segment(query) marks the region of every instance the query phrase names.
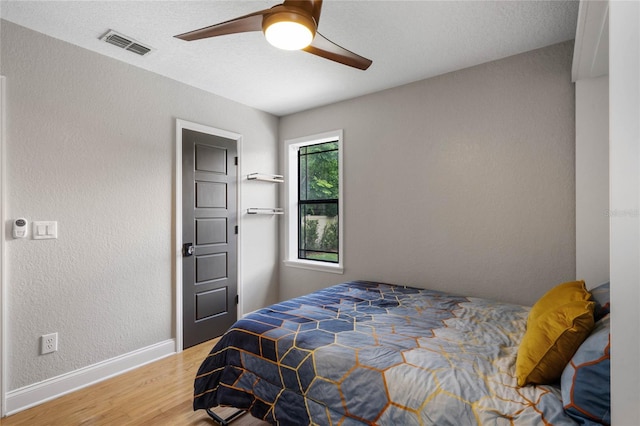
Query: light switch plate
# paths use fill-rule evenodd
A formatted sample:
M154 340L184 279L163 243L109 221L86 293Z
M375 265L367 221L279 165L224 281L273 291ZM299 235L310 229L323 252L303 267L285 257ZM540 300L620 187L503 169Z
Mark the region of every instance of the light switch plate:
M33 226L32 233L33 239L57 239L57 221L34 221Z

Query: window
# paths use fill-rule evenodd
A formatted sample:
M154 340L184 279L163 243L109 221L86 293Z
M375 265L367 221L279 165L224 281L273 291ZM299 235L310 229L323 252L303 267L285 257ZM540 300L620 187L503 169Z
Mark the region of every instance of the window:
M339 217L338 213L339 201L338 146L337 141L302 146L298 150L298 258L335 263L339 263L338 238Z
M286 141L287 187L286 195L287 199L286 220L287 224L286 253L285 263L290 266L341 273L343 269L342 232L342 130Z

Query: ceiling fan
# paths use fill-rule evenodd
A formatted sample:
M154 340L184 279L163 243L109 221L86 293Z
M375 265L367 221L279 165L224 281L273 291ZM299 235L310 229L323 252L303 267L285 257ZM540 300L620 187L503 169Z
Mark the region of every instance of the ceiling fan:
M237 33L263 31L267 40L274 46L287 50L303 50L309 53L352 67L365 70L371 65L372 61L354 53L330 41L317 31L322 4L322 0L286 0L283 4L277 5L271 8L246 15L207 27L174 36L183 40L189 41Z

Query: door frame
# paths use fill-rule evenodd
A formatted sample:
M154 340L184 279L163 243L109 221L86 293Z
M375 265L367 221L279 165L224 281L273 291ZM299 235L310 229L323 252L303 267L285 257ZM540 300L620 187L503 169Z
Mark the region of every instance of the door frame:
M0 240L0 418L5 416L8 368L6 364L7 358L5 351L7 347L7 331L8 325L6 316L8 299L7 298L7 280L5 256L6 254L6 240L8 237L6 221L6 164L6 128L5 77L0 75L0 221L3 231Z
M183 349L183 306L182 287L183 283L182 228L183 223L182 212L182 130L186 129L234 140L237 145L238 166L236 175L237 183L236 212L238 231L236 249L237 253L237 286L239 301L237 308L237 318L242 317L243 307L243 290L241 272L241 235L242 231L241 220L241 187L242 175L241 171L242 141L242 135L237 133L176 118L176 133L174 175L174 188L173 211L175 222L173 241L173 254L174 262L173 266L174 276L174 298L175 302L174 312L176 352L180 353Z

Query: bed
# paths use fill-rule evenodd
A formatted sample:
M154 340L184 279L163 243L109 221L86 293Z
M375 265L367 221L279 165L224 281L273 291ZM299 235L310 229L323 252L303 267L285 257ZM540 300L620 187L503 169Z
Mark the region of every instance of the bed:
M478 298L457 296L431 290L367 281L352 281L330 287L253 312L235 323L221 338L201 365L194 383L194 410L228 406L248 411L255 417L274 424L289 425L360 425L364 424L397 425L429 424L442 425L490 424L495 425L577 425L576 418L565 410L560 382L541 385L518 386L515 367L518 350L526 330L530 308Z

